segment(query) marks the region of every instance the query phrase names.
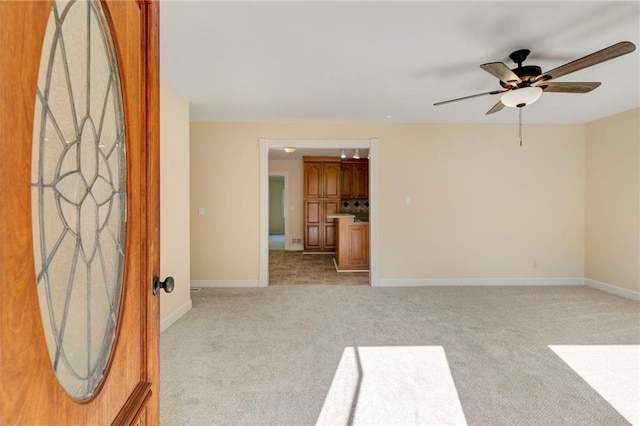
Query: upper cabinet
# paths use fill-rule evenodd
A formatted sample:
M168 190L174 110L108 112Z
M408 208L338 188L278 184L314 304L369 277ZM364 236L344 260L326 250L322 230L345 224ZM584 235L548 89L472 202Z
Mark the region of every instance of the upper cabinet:
M323 193L321 185L322 181L322 175L323 163L317 162L304 162L304 198L321 198Z
M368 199L368 160L364 159L360 160L343 160L341 164L341 199Z
M341 196L340 189L340 178L341 172L340 159L329 157L304 157L304 198L335 198L339 199Z
M324 163L323 168L323 182L324 198L341 198L340 177L340 163L336 162L334 163Z

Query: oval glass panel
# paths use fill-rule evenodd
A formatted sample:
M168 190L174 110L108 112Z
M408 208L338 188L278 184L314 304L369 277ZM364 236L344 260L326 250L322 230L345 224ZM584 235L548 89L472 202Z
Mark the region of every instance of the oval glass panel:
M100 2L57 0L53 2L43 47L37 89L32 161L32 226L34 239L34 254L39 302L51 363L60 384L73 399L82 400L92 397L102 380L114 342L121 301L125 255L126 209L125 131L121 87L113 44Z

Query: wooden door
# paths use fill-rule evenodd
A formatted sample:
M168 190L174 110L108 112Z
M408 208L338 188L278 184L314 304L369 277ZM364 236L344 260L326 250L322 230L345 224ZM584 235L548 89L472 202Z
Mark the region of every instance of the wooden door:
M52 1L0 1L0 200L0 366L0 424L64 424L68 425L133 424L159 424L158 385L159 297L151 294L152 279L159 269L158 80L158 5L150 0L136 1L106 0L89 7L86 2L56 4L57 13L52 15ZM53 350L47 328L57 328L42 317L41 276L49 276L51 264L40 265L34 243L49 226L49 222L34 227L34 218L44 210L34 194L53 191L60 206L66 193L61 177L48 186L41 183L43 172L33 181L33 145L51 143L50 139L61 139L51 146L64 147L65 153L76 150L79 166L72 160L67 166L78 168L75 190L90 194L74 205L81 221L86 217L87 228L64 230L59 241L67 241L65 232L75 236L70 240L75 247L74 265L92 272L102 254L102 229L93 223L104 220L102 206L126 202L126 208L117 209L126 228L121 240L114 239L121 268L111 274L118 275L119 309L107 305L110 324L102 328L94 320L97 316L92 291L91 272L86 272L86 291L76 298L71 277L64 302L64 325L70 329L72 314L84 309L73 304L78 300L86 302L88 315L86 330L110 330L113 341L99 347L107 349L96 358L90 331L80 333L88 354L87 371L98 376L87 385L88 393L73 397L61 376L52 357L64 352L70 332L54 334ZM117 62L104 61L108 67L116 67L118 76L111 72L107 89L88 89L99 58L99 52L111 43L88 35L77 37L64 26L77 9L69 11L68 7L86 10L87 27L110 33L112 52ZM75 136L65 135L65 129L56 129L43 139L37 132L50 132L49 128L33 129L39 115L50 125L63 114L48 102L45 86L67 91L73 120L86 112L86 116L75 127ZM122 114L113 121L124 128L115 141L105 142L101 139L104 119L89 113L90 107L100 108L109 103ZM94 50L85 54L86 86L81 91L69 77L68 57L84 45ZM118 174L123 186L117 186L103 164L114 157L101 151L108 142L127 152L115 168L126 167L126 178ZM53 40L60 54L43 66L58 67L44 80L40 80L42 48ZM95 185L110 188L108 201L101 201ZM104 368L97 368L93 358L104 361ZM113 99L121 92L121 103ZM76 380L89 380L79 374ZM108 270L103 277L106 288Z

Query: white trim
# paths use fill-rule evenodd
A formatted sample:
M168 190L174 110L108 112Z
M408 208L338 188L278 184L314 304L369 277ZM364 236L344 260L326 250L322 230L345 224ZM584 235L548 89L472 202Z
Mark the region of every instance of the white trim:
M369 244L370 254L370 285L379 285L379 240L378 235L379 217L378 212L379 204L378 189L378 139L317 140L302 140L296 139L286 140L259 138L259 161L260 198L259 247L259 287L268 287L268 181L269 171L268 152L270 148L278 148L291 147L303 149L369 149L369 222L370 240Z
M605 292L617 295L623 297L638 301L640 301L640 292L635 291L622 288L605 283L590 279L585 278L585 285Z
M547 286L570 285L584 285L584 279L579 277L557 278L548 278L426 278L422 279L408 278L404 279L400 278L396 279L381 279L378 286L389 287L407 287L430 286Z
M269 171L269 177L275 176L276 177L284 177L284 197L283 201L284 207L284 236L285 250L290 250L289 237L289 204L288 200L289 182L289 171Z
M166 317L160 322L160 332L162 333L184 315L192 308L192 302L193 301L189 300L181 306Z
M259 285L258 280L191 280L191 288L235 288L258 287Z
M268 151L269 147L268 140L261 138L259 140L259 182L260 186L259 193L259 269L258 286L262 287L266 287L269 281L268 276L269 243L268 239L269 235L268 210L268 198L269 182L268 177L269 173L268 158Z
M368 168L369 166L369 219L370 227L369 225L370 273L370 286L378 286L380 283L379 270L379 209L380 202L379 195L379 167L378 144L378 139L375 138L370 140L369 161Z

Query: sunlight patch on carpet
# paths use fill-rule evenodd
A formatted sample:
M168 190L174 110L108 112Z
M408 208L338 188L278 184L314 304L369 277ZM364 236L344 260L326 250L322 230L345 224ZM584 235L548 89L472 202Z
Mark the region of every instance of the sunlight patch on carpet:
M608 402L618 412L633 425L640 425L640 345L548 345L552 350L584 380Z
M410 425L417 424L466 425L466 420L449 367L444 349L440 346L412 346L410 347L348 347L344 350L331 386L318 419L316 425Z

